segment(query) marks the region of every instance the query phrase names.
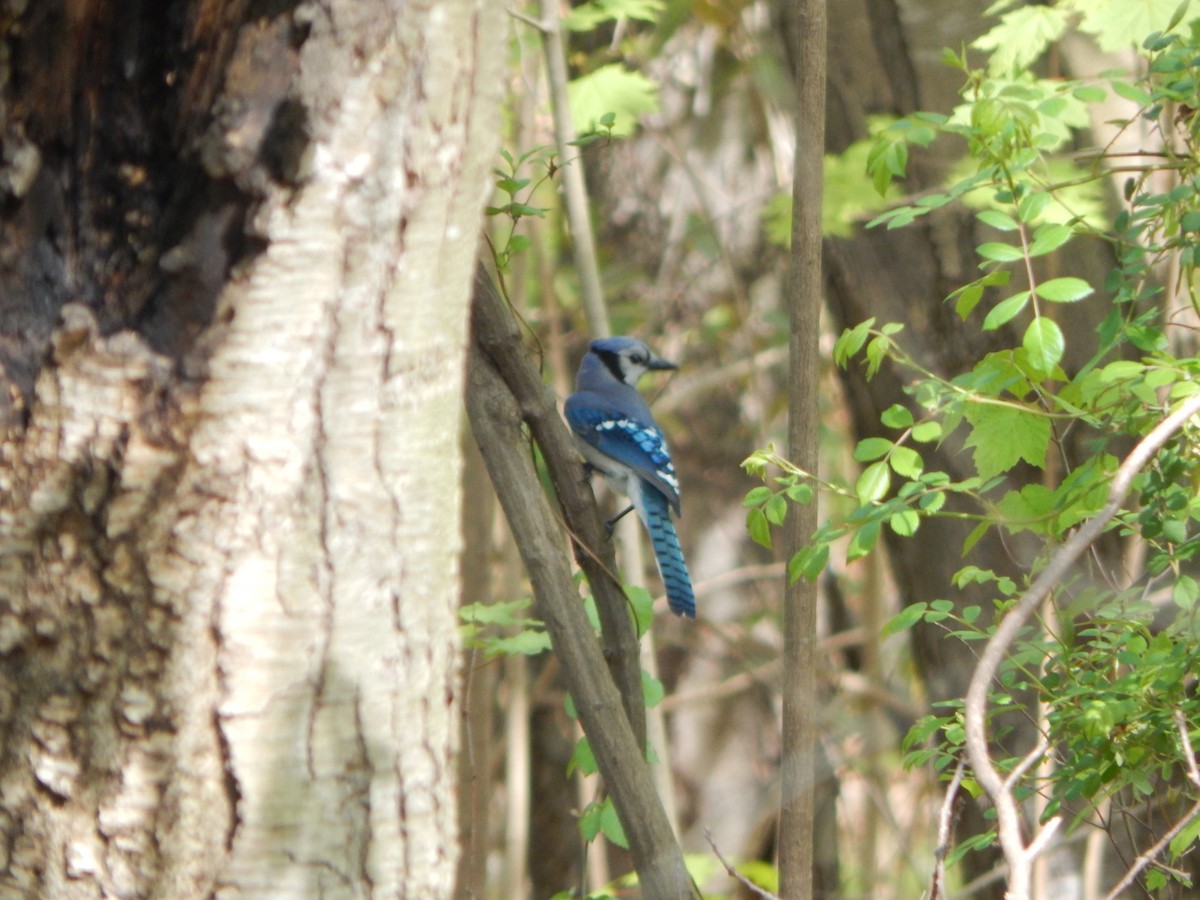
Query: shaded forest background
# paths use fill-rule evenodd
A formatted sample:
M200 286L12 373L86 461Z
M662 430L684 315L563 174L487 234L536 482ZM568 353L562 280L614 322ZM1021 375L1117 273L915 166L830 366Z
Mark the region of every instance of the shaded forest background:
M643 385L671 443L685 501L680 531L697 590L699 617L695 623L658 615L646 664L663 680L662 733L651 733L661 791L707 892L743 896L714 858L712 847L770 886L778 803L781 556L751 541L743 498L757 483L740 465L758 447L783 445L786 432L786 240L794 142L786 2L647 3L644 16L600 16L604 3L575 5L567 48L575 129L600 135L574 149L566 163L586 174L604 294L614 332L637 334L682 367L671 379ZM866 171L869 138L882 120L926 109L948 113L960 100L964 72L944 64L943 49L961 50L995 24L978 5L950 0L845 0L830 13L826 166L826 318L818 324L828 361L821 429L823 480L853 484L861 468L852 456L856 441L883 433L879 414L897 404L911 406L909 372L888 362L873 381L858 367L832 365L836 335L867 318L905 323L904 349L926 371L954 378L991 350L1021 341L1018 332L967 327L944 298L979 275L975 247L995 236L967 208L947 206L907 230L866 229L866 222L884 206ZM928 521L914 540L889 535L881 551L850 565L837 553L820 581L822 716L818 897L917 897L927 888L935 860L944 787L928 769L902 767L904 734L940 701L963 696L977 659L975 648L929 623L885 637L884 623L910 604L947 597L974 522L948 518ZM609 885L631 867L618 847L581 840L575 817L603 796L593 779L579 778L576 738L555 659L532 652L520 623L480 627L473 603L520 600L529 593L478 461L468 459L464 604L475 647L468 655L462 762L460 896L551 896L560 891ZM496 209L489 227L494 252L508 258L503 282L558 397L565 398L589 334L577 243L567 234L556 158L539 20L552 8L512 16L509 104L497 177L529 178L528 213L516 224ZM1123 871L1141 837L1128 832L1106 852L1083 833L1063 844L1039 873L1039 896L1092 896L1086 864ZM1131 64L1134 58L1073 32L1037 63L1037 75L1064 78ZM1002 896L1005 878L994 849L980 848L953 871L954 896ZM1037 546L991 533L976 544L971 561L1002 575L1024 576ZM903 190L915 197L945 181L957 160L938 145L911 157ZM1073 245L1053 264L1100 285L1114 260L1109 248L1094 242ZM1092 333L1108 312L1102 305L1065 307L1059 324L1070 333ZM926 464L966 478L971 460L959 442L928 450ZM954 818L963 835L990 829L982 805L963 801ZM1115 210L1120 182L1093 184L1088 203ZM987 585L963 584L952 596L956 604L992 603ZM1075 431L1063 444L1066 460L1087 458L1086 436ZM1145 833L1159 832L1174 814L1164 807L1145 816ZM1095 552L1119 560L1124 549L1111 539ZM648 559L646 571L629 576L661 590ZM1101 116L1089 146L1109 139Z

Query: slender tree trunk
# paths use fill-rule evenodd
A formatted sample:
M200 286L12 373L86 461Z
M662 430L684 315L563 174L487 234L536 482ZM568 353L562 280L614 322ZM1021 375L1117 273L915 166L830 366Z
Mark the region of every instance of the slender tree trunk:
M826 0L802 0L788 17L789 44L797 61L795 72L796 102L795 117L796 149L793 176L793 214L789 284L789 414L788 445L791 462L808 472L817 473L821 385L818 341L822 293L822 239L821 224L826 92ZM817 581L785 579L783 637L781 797L778 852L782 895L789 900L806 900L814 895L815 831L835 829L836 821L818 822L816 779L821 706L817 686ZM799 507L792 515L788 535L789 553L798 553L818 527L816 504Z
M4 190L0 358L7 383L0 518L0 845L0 892L7 896L88 897L449 896L456 858L454 785L459 426L467 302L492 141L500 49L498 13L481 0L410 4L371 0L302 4L204 0L118 3L10 3L0 22L0 189Z

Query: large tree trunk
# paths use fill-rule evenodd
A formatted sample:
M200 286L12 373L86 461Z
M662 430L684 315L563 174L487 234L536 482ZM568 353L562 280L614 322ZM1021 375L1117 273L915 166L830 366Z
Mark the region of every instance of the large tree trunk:
M360 896L448 897L456 860L454 782L459 449L458 428L469 291L494 127L501 48L497 7L480 0L420 4L362 0L309 4L211 0L40 2L5 4L0 61L0 226L0 358L6 379L0 519L0 894L45 897Z

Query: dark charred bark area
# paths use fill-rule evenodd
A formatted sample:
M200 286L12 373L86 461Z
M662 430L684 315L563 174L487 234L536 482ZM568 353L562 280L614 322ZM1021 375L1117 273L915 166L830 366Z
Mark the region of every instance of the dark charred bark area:
M6 58L0 65L0 204L4 231L0 267L0 363L10 387L0 421L11 427L28 399L64 302L82 302L94 311L103 334L130 328L143 335L152 348L182 362L214 315L217 295L232 267L257 249L245 226L264 185L298 179L306 136L304 108L288 96L306 26L290 13L295 3L200 0L196 2L59 2L10 3L0 23Z
M104 807L118 791L125 748L138 743L171 772L179 765L177 709L163 696L183 612L157 601L146 560L157 505L175 484L190 423L181 409L204 349L196 344L235 265L256 251L255 241L241 237L265 186L295 177L304 133L304 114L289 97L304 30L284 3L137 0L11 0L0 7L0 433L4 439L0 603L0 774L6 790L0 821L0 892L7 896L52 896L65 868L47 816L65 805L81 805L104 823ZM142 831L110 823L99 826L112 848L105 873L123 896L148 895L169 864L173 848L149 846ZM166 834L179 816L183 789L173 782L146 814ZM227 799L232 822L238 800L235 790Z

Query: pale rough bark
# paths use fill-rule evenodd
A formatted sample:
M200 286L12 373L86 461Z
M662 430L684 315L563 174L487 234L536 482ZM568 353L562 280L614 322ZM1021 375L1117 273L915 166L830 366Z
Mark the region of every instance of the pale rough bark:
M494 138L502 42L499 9L481 0L416 3L345 0L295 9L304 37L288 54L242 61L270 67L280 91L304 106L304 145L287 183L262 176L260 146L274 112L243 103L209 130L203 165L260 196L246 227L264 247L229 271L213 319L185 364L190 381L130 330L104 336L88 307L69 304L32 393L28 428L4 441L0 507L0 729L0 895L57 897L446 897L455 867L456 619L459 537L459 423L469 290ZM167 272L211 269L222 244L201 221L161 262ZM211 3L196 3L192 15L212 15Z

